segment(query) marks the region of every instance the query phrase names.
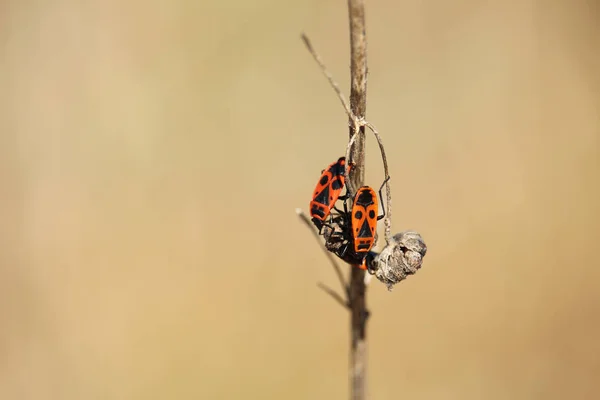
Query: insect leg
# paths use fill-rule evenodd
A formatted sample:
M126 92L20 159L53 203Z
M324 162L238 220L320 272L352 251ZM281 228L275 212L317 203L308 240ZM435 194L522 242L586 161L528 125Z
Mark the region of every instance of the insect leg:
M386 212L384 203L382 193L383 188L388 181L389 181L390 177L388 176L384 181L381 186L379 190L379 194L381 206L382 208L383 214L377 217L377 220L380 220L385 217Z

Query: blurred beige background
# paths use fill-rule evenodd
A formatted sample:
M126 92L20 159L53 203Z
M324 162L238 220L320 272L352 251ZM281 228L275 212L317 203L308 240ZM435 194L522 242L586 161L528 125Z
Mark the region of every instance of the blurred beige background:
M347 132L343 109L301 42L300 33L305 31L347 93L350 64L345 1L62 1L42 2L9 0L0 3L0 217L0 399L334 399L347 397L348 316L315 286L319 280L336 287L335 275L307 229L298 222L294 208L306 208L321 169L344 152ZM587 399L600 397L599 187L600 87L600 7L593 1L372 1L367 1L369 60L368 117L383 134L390 162L394 200L394 231L417 229L430 247L422 270L390 293L376 281L369 287L370 325L369 389L373 399ZM367 183L378 186L383 173L374 139L368 138Z

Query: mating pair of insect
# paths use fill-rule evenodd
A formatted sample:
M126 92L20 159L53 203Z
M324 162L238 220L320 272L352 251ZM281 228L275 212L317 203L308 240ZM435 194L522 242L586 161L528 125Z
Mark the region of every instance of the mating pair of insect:
M377 222L386 216L381 192L389 177L383 182L379 192L383 214L378 216L378 202L376 192L369 186L363 186L352 196L346 187L346 193L341 196L341 192L345 185L345 173L346 161L345 157L340 157L337 161L328 166L322 173L314 191L310 207L311 220L325 239L326 248L348 263L356 265L372 274L371 262L376 254L370 251L375 242ZM338 200L343 200L344 210L337 209L335 205ZM350 198L354 198L349 213L347 203ZM349 164L349 172L353 165Z

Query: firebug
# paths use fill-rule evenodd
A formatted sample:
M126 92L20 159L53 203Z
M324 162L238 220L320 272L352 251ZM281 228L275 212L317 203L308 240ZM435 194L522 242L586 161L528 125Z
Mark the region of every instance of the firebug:
M354 196L351 212L348 212L346 202L344 202L344 211L336 215L332 220L330 228L325 236L327 249L334 252L337 256L349 263L357 265L362 269L367 269L372 272L369 266L374 256L371 249L375 241L377 222L385 217L385 209L383 205L382 192L383 187L389 178L387 178L379 190L379 195L381 199L383 214L378 216L378 202L376 193L370 186L362 186Z
M383 218L385 214L385 209L383 215L378 216L378 202L376 193L370 186L363 186L356 193L353 204L351 213L351 218L352 236L354 244L354 251L358 254L365 254L370 250L374 243L377 225L377 221Z
M322 173L313 193L313 197L310 203L310 213L313 222L320 232L327 218L338 199L345 199L346 196L339 196L345 184L345 172L346 162L345 157L340 157L337 161L329 165Z

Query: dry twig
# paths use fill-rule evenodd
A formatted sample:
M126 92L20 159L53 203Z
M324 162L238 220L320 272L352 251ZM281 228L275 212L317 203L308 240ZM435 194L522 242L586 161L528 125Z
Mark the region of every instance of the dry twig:
M331 253L324 247L323 247L319 236L307 215L300 209L297 207L296 212L300 218L314 235L317 240L324 251L326 255L333 267L339 280L346 297L348 297L348 285L345 280L342 273L341 269L332 253ZM349 302L347 298L343 303L345 304Z
M352 115L349 104L347 100L343 94L337 82L333 78L332 74L328 70L322 59L319 55L314 49L308 37L303 33L301 37L305 44L308 50L311 54L320 67L323 73L327 78L330 84L336 93L344 108L346 112L349 116Z
M350 307L350 306L347 300L346 300L336 292L332 289L326 285L320 282L316 285L328 294L335 300L343 307L347 309Z
M349 162L354 162L354 167L351 171L348 180L355 189L362 186L364 181L365 161L365 132L364 125L358 126L356 119L363 120L366 115L367 69L367 53L365 20L363 0L348 0L350 37L351 55L351 84L350 105L351 109L349 139L351 140L356 136L355 142L350 151ZM350 378L350 397L354 400L361 400L366 398L366 381L367 347L366 327L368 313L366 298L365 272L358 268L351 268L350 279L351 331Z

